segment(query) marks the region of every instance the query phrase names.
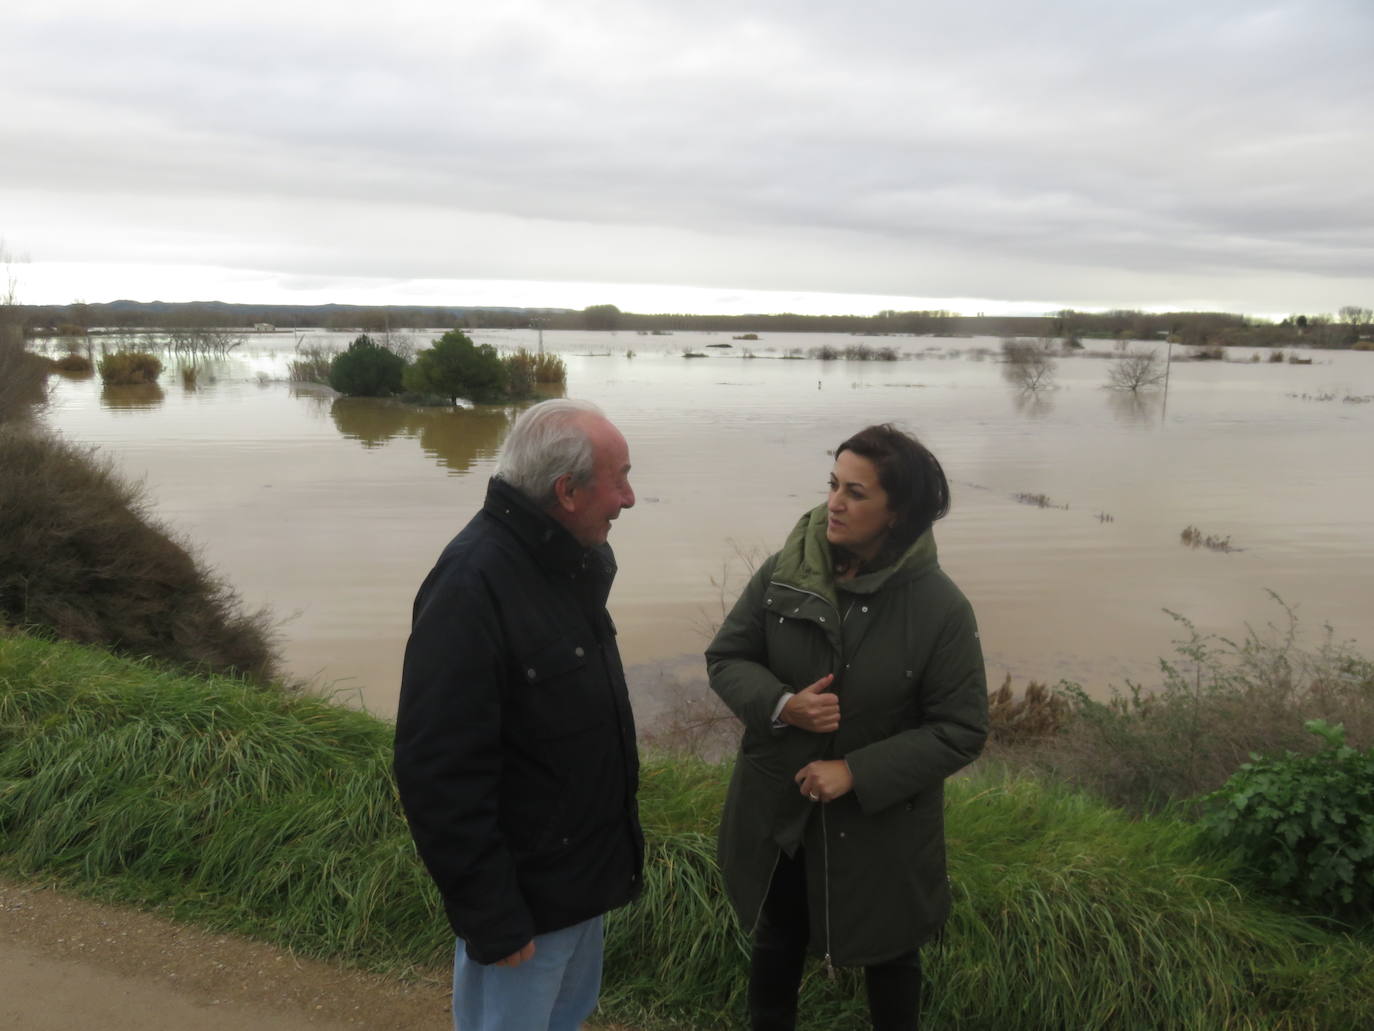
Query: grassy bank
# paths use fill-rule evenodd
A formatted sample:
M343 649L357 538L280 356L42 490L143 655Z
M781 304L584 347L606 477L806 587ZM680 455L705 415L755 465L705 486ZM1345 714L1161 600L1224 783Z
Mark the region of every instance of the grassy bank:
M9 635L0 637L0 865L18 873L52 877L93 896L160 907L180 918L381 970L447 967L451 945L435 895L411 848L389 771L390 725L315 699L263 691L230 679L190 677L76 645ZM931 1026L970 1028L1354 1028L1374 1023L1374 949L1370 942L1326 932L1235 890L1227 860L1208 854L1190 825L1159 816L1135 820L1077 794L989 768L951 784L948 830L957 907L943 944L927 949ZM645 898L610 921L603 1016L646 1026L740 1026L746 946L723 903L713 860L713 834L727 770L699 761L650 759L645 764L641 802L650 844ZM858 980L847 973L833 984L817 972L807 982L803 1006L815 1027L862 1026Z

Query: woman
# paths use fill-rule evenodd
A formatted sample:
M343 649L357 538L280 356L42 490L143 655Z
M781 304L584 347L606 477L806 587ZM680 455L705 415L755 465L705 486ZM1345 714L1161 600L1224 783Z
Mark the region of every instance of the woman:
M863 966L874 1028L916 1029L922 988L918 948L938 932L951 907L943 834L943 780L979 755L987 730L986 680L975 620L969 602L938 566L931 525L949 510L949 489L939 462L920 442L886 424L857 433L837 447L827 502L801 517L783 548L760 567L707 650L711 686L743 722L744 732L722 818L718 849L730 900L754 939L749 997L751 1027L757 1031L794 1028L802 967L807 949L831 964Z

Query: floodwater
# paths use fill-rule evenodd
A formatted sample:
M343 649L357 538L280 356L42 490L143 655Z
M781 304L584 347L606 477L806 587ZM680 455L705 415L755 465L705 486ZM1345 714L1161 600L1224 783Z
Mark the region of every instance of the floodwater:
M643 723L663 705L672 684L702 678L700 654L712 627L747 579L749 564L778 547L801 512L822 501L834 445L865 424L891 420L917 433L942 461L953 487L953 511L935 528L942 564L970 598L978 614L991 682L1072 679L1099 696L1131 679L1152 686L1183 629L1165 610L1181 614L1205 631L1234 635L1284 619L1269 591L1294 608L1314 644L1324 623L1366 646L1374 643L1374 352L1298 352L1312 364L1250 363L1243 348L1224 362L1174 361L1168 391L1132 396L1105 389L1112 344L1089 343L1089 354L1059 360L1052 388L1026 395L1005 380L996 340L769 334L746 345L723 334L543 333L543 344L568 362L567 393L599 403L630 441L637 506L621 515L610 536L622 570L610 600ZM209 364L192 391L170 370L153 394L103 389L98 380L55 380L48 421L72 440L95 445L146 486L158 517L189 539L253 607L267 604L283 619L283 651L291 673L384 716L393 715L412 595L439 551L478 507L515 408L438 411L329 395L284 381L295 339L283 333L248 336L230 358ZM901 349L896 362L780 360L789 350L861 343ZM534 331L474 331L475 340L504 348L539 345ZM1232 543L1229 552L1184 546L1179 535L1187 526ZM316 333L304 342L346 346L348 335ZM413 335L421 347L438 333Z

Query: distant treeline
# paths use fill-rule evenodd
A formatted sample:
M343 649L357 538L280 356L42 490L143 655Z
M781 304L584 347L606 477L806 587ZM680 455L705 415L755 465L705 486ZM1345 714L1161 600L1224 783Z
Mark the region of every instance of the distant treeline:
M290 305L231 304L220 302L138 302L122 300L97 304L78 303L62 306L15 306L12 310L30 336L77 335L100 330L164 329L322 329L374 332L421 329L533 328L660 333L703 331L728 333L811 332L888 335L978 336L1125 340L1170 340L1190 346L1303 346L1329 348L1352 347L1374 335L1374 310L1347 305L1338 315L1293 315L1277 323L1229 313L1205 312L1151 313L1127 310L1096 312L1065 310L1041 316L960 315L946 311L883 311L873 315L744 314L740 315L648 314L625 312L608 303L580 309L424 306Z

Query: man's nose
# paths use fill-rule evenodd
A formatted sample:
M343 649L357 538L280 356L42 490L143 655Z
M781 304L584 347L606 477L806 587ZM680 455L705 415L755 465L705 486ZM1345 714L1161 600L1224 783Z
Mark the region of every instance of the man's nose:
M621 504L621 508L630 508L634 506L636 500L634 491L631 485L627 482L622 493Z

